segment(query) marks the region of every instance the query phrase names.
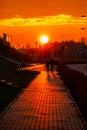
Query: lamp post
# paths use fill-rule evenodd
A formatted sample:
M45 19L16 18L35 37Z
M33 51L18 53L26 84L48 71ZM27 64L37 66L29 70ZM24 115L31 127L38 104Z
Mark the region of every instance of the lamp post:
M86 30L87 28L82 27L81 30Z
M85 20L86 20L87 20L86 17L87 19L87 16L85 15L80 16ZM81 30L83 31L87 30L87 27L82 27ZM84 39L85 38L81 39L84 40ZM84 47L84 49L85 49L85 48ZM85 53L85 50L84 51Z
M82 15L81 17L83 18L87 17L86 15Z
M87 19L86 20L87 16L85 15L80 16L85 19L86 21ZM82 26L81 30L86 30L87 28L83 27Z
M82 27L81 30L84 30L82 31L87 30L87 28L86 27ZM85 18L86 21L87 16L85 15L80 16L83 18Z

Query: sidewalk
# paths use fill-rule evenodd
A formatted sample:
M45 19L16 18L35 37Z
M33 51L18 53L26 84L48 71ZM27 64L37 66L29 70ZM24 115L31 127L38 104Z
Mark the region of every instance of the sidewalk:
M83 118L83 117L79 111L78 107L76 106L75 102L72 98L66 87L58 75L54 71L53 75L50 71L49 75L46 71L42 71L28 86L16 99L13 103L9 105L7 109L5 111L0 119L0 130L85 130L87 129L87 125Z

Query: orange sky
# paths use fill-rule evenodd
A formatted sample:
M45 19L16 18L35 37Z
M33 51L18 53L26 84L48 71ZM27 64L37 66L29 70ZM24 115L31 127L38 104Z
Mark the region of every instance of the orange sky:
M12 45L18 46L17 45L18 42L21 46L27 45L25 44L29 43L32 45L34 45L36 40L37 41L39 42L39 37L44 34L49 36L50 41L68 40L72 39L79 40L80 38L84 36L87 37L87 30L82 31L81 28L83 27L87 28L87 20L86 16L85 18L80 17L83 15L87 16L87 0L43 0L22 0L20 1L16 0L0 0L0 36L4 32L11 36L12 36Z

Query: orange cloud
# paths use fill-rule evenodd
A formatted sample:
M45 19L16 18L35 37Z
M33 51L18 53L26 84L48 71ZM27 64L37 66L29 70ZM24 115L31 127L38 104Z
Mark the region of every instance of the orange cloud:
M86 18L84 19L80 17L74 17L70 15L59 14L61 15L51 16L40 17L34 18L26 18L26 19L18 17L14 18L6 19L2 19L0 22L0 26L26 26L41 25L57 25L72 24L86 24L87 23L87 19Z

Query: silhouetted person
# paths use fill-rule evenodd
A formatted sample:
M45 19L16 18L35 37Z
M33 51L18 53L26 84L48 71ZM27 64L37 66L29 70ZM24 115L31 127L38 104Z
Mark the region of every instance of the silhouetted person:
M49 60L46 61L46 67L48 73L49 71Z
M51 58L50 61L50 66L51 72L53 72L54 62L53 58Z

